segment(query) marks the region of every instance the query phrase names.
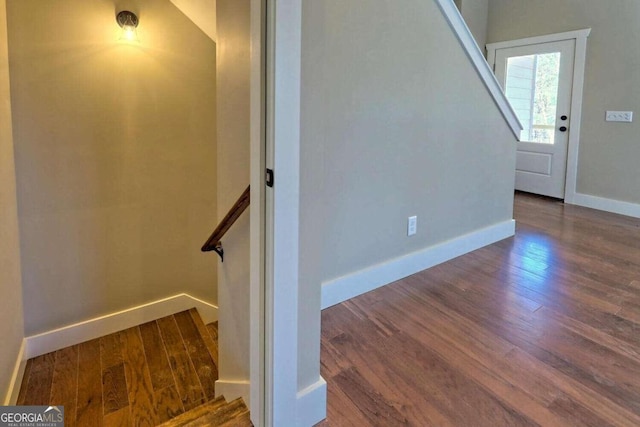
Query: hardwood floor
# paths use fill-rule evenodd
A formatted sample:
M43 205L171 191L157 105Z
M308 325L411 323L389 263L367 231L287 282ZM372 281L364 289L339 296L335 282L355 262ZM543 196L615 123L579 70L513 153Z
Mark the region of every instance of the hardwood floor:
M328 418L320 425L343 426L594 426L640 426L640 220L572 206L526 194L516 194L517 235L323 311L321 373L328 383Z
M218 377L217 364L217 325L205 326L196 311L192 309L97 339L28 360L18 400L18 405L65 405L65 426L156 426L214 399L215 392L214 383Z

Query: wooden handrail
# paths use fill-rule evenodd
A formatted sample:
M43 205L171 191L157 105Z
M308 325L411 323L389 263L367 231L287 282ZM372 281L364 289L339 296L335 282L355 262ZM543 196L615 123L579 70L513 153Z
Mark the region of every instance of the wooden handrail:
M223 249L221 245L221 239L246 209L250 204L250 187L249 185L222 220L202 247L201 249L203 252L214 251L223 259Z

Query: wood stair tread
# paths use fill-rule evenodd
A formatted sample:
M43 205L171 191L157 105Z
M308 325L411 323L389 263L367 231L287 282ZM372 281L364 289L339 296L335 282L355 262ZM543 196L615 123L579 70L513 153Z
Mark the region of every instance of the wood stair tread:
M203 333L208 333L211 338L209 348L209 350L217 366L219 361L218 356L219 351L218 346L218 321L215 321L206 325L203 329Z
M216 321L206 325L209 332L211 336L214 341L217 341L218 337L218 321Z
M223 396L219 396L208 402L167 421L158 427L171 427L182 426L199 418L200 417L205 416L211 412L214 412L228 404Z
M197 407L159 425L158 427L205 427L209 426L228 427L252 427L249 410L242 398L238 398L228 403L223 396L217 396L214 400ZM191 309L190 312L197 328L202 336L207 348L217 365L218 321L204 325L196 309Z
M227 403L222 396L215 400L211 402L181 415L159 426L160 427L196 427L219 426L233 427L252 426L249 415L249 411L241 397ZM216 402L215 406L210 404Z
M217 426L221 426L237 420L241 416L248 413L248 409L241 397L230 402L221 408L214 412L212 412L184 426L187 427L198 427Z
M249 411L247 411L238 416L237 416L225 423L220 425L219 427L253 427L250 417Z

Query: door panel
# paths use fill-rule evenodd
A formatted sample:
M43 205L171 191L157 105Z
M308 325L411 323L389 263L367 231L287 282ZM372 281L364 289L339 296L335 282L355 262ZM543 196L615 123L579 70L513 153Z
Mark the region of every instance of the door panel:
M516 157L516 169L523 172L532 173L548 176L551 174L552 156L545 153L527 152L519 150Z
M575 39L556 42L533 44L507 48L497 49L495 55L495 74L512 106L523 126L518 145L516 172L516 189L559 198L564 196L568 139L568 120L570 113Z

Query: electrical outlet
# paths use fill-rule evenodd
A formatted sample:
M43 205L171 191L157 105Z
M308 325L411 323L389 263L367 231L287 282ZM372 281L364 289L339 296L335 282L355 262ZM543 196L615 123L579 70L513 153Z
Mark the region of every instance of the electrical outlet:
M408 218L407 229L407 235L410 236L415 235L417 232L417 216L412 216Z
M633 116L633 111L606 111L606 121L611 122L632 122Z

